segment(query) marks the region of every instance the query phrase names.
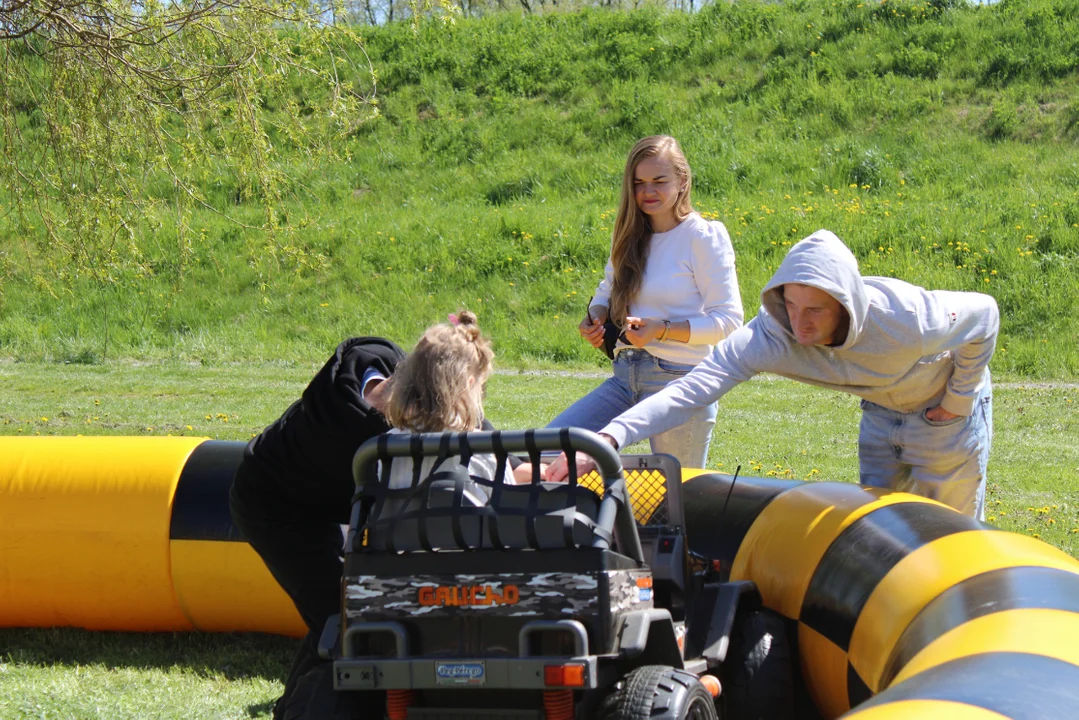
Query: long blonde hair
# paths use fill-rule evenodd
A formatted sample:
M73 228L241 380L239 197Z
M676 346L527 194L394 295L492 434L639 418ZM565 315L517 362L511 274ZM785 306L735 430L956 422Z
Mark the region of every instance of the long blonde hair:
M465 311L451 318L451 324L438 324L427 329L412 352L399 364L394 372L385 414L392 427L415 432L470 431L479 428L483 419L482 404L485 384L492 370L494 354L487 339L480 333L475 314Z
M677 141L668 135L647 136L638 141L629 153L624 173L620 202L612 238L611 260L614 278L610 299L609 318L619 326L623 325L631 304L640 289L649 251L652 229L650 218L637 206L634 190L636 168L644 158L667 155L681 184L674 209L676 218L681 221L692 212L691 197L692 178L689 165Z

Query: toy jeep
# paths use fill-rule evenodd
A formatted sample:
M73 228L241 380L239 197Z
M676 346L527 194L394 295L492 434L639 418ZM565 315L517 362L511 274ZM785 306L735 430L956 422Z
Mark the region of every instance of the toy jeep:
M618 456L598 435L577 429L455 434L385 435L363 444L352 465L358 488L346 547L342 613L328 622L319 650L328 661L311 673L286 710L285 718L363 718L399 720L531 720L789 717L792 669L782 620L763 611L753 583L717 583L709 563L693 563L684 536L680 468L671 456ZM530 484L510 485L469 477L466 465L472 454L494 454L500 478L510 454L527 454L536 468L542 451L561 451L586 453L597 461L598 473L559 484L540 482L537 471ZM411 456L415 470L410 488L387 488L391 462ZM435 456L433 473L420 478L421 459Z

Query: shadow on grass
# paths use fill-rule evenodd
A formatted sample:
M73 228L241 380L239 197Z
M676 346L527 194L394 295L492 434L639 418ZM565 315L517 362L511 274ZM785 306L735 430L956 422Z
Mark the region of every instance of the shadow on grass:
M270 717L276 701L269 701L260 704L248 706L247 710L249 717L254 718Z
M0 662L33 665L65 665L78 666L97 665L112 669L128 668L188 671L200 676L235 680L255 678L284 682L298 644L298 640L265 634L95 632L74 628L24 629L0 629Z

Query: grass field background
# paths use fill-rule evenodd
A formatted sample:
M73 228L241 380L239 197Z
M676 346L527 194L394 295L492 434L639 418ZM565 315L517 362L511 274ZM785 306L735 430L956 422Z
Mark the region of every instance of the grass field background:
M141 718L214 719L266 717L288 668L294 641L258 635L92 633L73 629L0 629L0 718ZM6 402L0 413L0 435L186 435L245 441L275 419L300 392L320 363L306 362L207 367L192 363L107 363L94 366L0 362L0 383ZM1071 384L998 383L994 400L995 437L990 466L989 512L992 522L1006 529L1035 536L1079 556L1079 387ZM742 474L853 482L857 479L857 402L854 398L768 376L745 384L723 398L708 465L730 473L740 465ZM543 425L565 406L600 382L600 376L507 372L491 378L486 408L493 422L505 429Z

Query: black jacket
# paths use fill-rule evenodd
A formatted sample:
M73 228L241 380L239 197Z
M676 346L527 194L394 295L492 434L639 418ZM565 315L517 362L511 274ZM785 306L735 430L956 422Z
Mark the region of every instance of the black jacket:
M373 368L388 378L405 355L397 345L385 338L359 337L344 341L310 382L300 398L288 408L282 416L248 444L236 483L247 487L238 488L246 498L281 507L290 506L297 511L334 509L345 523L355 488L351 468L353 456L363 442L390 429L384 417L361 397L363 375L368 368Z

